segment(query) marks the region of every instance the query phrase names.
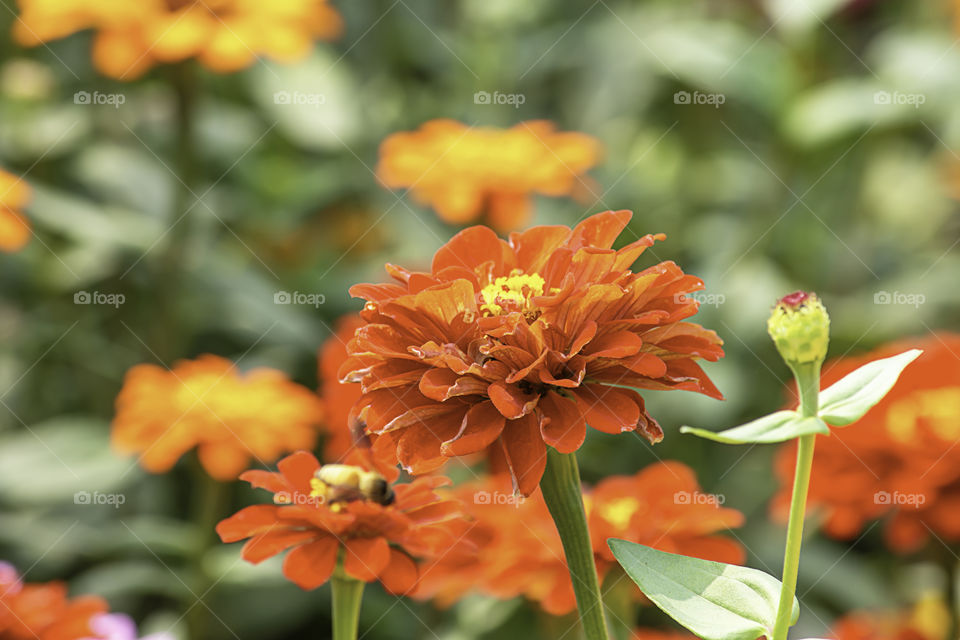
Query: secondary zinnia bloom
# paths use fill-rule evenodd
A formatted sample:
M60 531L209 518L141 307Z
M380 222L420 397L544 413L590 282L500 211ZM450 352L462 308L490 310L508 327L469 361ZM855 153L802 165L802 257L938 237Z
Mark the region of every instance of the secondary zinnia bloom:
M481 483L460 486L455 491L476 521L478 554L472 562L465 556L446 557L430 565L417 592L417 597L434 598L441 606L450 604L472 588L503 599L523 595L537 603L551 615L562 615L576 610L576 602L560 538L540 492L527 499L499 492L494 484ZM655 463L632 476L610 476L583 494L598 573L601 581L616 564L606 542L609 536L649 545L660 550L738 565L744 561L744 549L735 541L717 534L744 523L741 512L720 506L718 497L701 493L694 472L679 462Z
M655 629L637 628L633 633L632 640L695 640L697 637L689 633L677 631L664 631Z
M397 283L355 285L350 293L367 301L361 316L365 322L347 348L351 356L341 368L341 377L363 385L357 413L372 434L379 434L373 448L391 451L409 473L434 472L450 457L485 452L494 470L509 473L516 491L529 496L537 486L545 468L547 445L567 454L577 450L585 439L587 424L606 433L637 431L653 443L664 436L636 389L682 389L722 397L695 360L716 360L724 354L717 334L685 320L696 313L699 303L684 294L703 288L700 278L685 274L674 262L662 262L634 274L629 267L661 236L647 235L616 251L610 248L631 217L627 210L594 215L573 228L541 225L501 241L491 229L479 225L460 232L434 255L431 272L419 273L388 264L387 270Z
M66 585L60 582L38 583L24 583L12 566L0 561L0 638L7 640L76 640L91 636L93 631L89 623L93 617L106 612L107 604L103 599L94 596L68 597Z
M452 224L465 224L486 215L491 225L502 230L516 229L527 224L532 212L532 197L535 193L550 196L579 195L590 190L591 181L584 173L598 163L601 151L599 142L591 136L575 132L558 132L549 121L523 122L511 128L473 127L451 120L441 119L424 123L418 131L394 133L382 142L377 173L383 184L390 189L409 188L418 202L433 208L442 219Z
M818 436L807 505L823 514L826 534L844 540L857 537L870 521L888 516L885 532L888 545L897 552L915 551L927 541L931 531L947 543L960 541L960 448L954 447L960 435L960 365L955 354L960 353L960 335L943 333L922 338L891 343L863 356L838 359L825 365L821 387L826 387L867 362L901 353L915 347L925 352L909 366L889 394L854 425L833 429L830 437ZM785 519L790 498L795 460L795 443L782 447L775 466L782 486L772 505L775 516Z
M139 454L142 466L152 472L164 472L170 469L184 453L196 446L200 462L211 476L219 480L232 480L254 460L269 464L287 452L314 446L322 411L317 396L309 390L292 382L280 371L262 368L240 374L229 360L213 355L203 355L197 359L180 361L170 370L147 364L135 366L127 373L124 384L116 400L116 415L112 427L112 443L119 452Z
M240 477L252 485L273 492L275 504L249 506L218 524L217 531L224 543L250 538L241 551L245 560L255 564L290 548L283 562L283 575L303 589L313 589L327 582L337 565L339 552L343 550L343 570L352 577L367 582L379 580L389 592L400 594L410 592L416 585L419 573L417 559L438 556L464 536L470 526L458 501L439 497L434 490L446 482L445 477L419 478L408 484L394 485L395 500L388 506L371 500L359 499L331 505L318 495L314 473L322 466L312 454L300 451L278 462L278 473L256 470L247 471Z
M358 441L366 437L362 423L350 412L361 396L360 385L344 383L339 379L338 370L347 359L347 345L363 322L357 315L347 315L338 321L334 335L327 339L320 349L318 360L325 424L324 459L328 461L339 461L357 446Z
M88 29L96 30L93 47L93 61L100 71L117 79L132 80L157 63L170 63L195 58L214 71L226 73L240 70L251 65L262 55L287 63L305 57L316 39L331 39L339 35L342 27L340 16L325 0L280 0L269 2L257 0L99 0L18 0L20 15L14 26L14 37L22 45L33 46Z
M0 169L0 251L9 252L15 252L25 246L29 239L31 233L29 224L21 211L26 205L30 198L30 189L24 181L17 177Z
M843 617L834 624L830 636L836 640L948 640L951 624L951 613L949 608L940 596L933 594L921 598L911 610L888 612L854 612Z

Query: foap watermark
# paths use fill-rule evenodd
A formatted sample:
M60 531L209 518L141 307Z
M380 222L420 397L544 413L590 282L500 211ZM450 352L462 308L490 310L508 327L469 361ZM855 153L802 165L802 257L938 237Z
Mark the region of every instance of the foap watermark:
M91 506L96 505L109 505L118 508L125 503L126 499L125 494L119 493L105 493L97 491L91 492L85 491L79 491L74 494L74 504Z
M274 503L278 505L313 506L324 504L325 499L321 496L316 496L298 491L290 492L284 491L280 491L274 494Z
M884 291L877 291L874 295L874 304L879 305L908 305L916 308L925 303L926 299L925 295L918 293L908 293L896 291L892 292Z
M674 94L673 98L674 104L681 105L711 105L718 109L726 100L725 94L719 93L705 93L698 91L689 92L687 91L679 91Z
M725 496L721 494L710 494L698 492L677 491L674 495L674 503L678 505L712 505L719 506L725 504Z
M80 105L110 105L117 109L126 102L126 98L124 94L120 93L104 93L97 91L90 92L86 91L79 91L74 94L74 103Z
M907 506L911 506L918 510L926 501L926 495L922 493L905 493L897 491L891 492L879 491L874 494L874 503L878 505Z
M275 104L282 105L302 105L318 107L326 103L325 94L295 91L279 91L274 93L273 98Z
M917 108L926 102L926 96L922 93L908 93L897 91L890 92L888 91L876 91L873 98L874 104L881 105L909 105Z
M493 492L481 490L474 493L473 498L475 504L480 505L511 505L518 508L525 500L523 496L510 493L506 493L498 491Z
M698 302L701 306L706 305L717 307L725 303L726 299L724 294L711 294L701 291L697 292L692 292L677 294L674 297L674 302L678 304L685 304L692 301Z
M75 304L80 305L107 305L117 308L125 303L125 295L120 293L107 293L96 291L91 292L85 291L79 291L74 293L73 299Z
M325 295L318 293L307 293L296 291L292 292L284 291L279 291L274 293L274 304L289 305L310 305L316 308L325 303Z
M474 95L474 103L480 105L510 105L518 108L525 103L526 99L524 94L516 93L512 94L495 91L492 93L485 91L477 91Z

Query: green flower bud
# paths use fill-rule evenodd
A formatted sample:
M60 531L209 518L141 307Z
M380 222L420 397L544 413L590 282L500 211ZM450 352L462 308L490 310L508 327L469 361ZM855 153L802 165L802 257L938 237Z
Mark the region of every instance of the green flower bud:
M815 363L819 365L825 359L829 341L829 317L823 304L815 294L798 291L779 300L768 321L768 332L775 343L779 352L788 365Z

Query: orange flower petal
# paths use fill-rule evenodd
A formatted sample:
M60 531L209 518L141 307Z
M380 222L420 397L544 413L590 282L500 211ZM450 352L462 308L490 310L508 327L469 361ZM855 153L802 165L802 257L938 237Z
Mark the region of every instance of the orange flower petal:
M574 391L581 411L586 418L587 423L592 427L606 433L616 434L626 431L631 431L635 429L641 416L640 409L627 392L623 390L603 385L585 385Z
M368 582L374 580L387 565L390 560L390 548L384 536L374 538L355 538L345 541L344 571L356 579Z
M546 466L546 446L541 436L538 421L532 416L528 415L516 420L509 421L502 434L500 440L516 491L527 497L536 490Z
M331 576L336 565L339 542L336 538L328 535L322 537L315 541L295 548L286 554L283 564L283 573L290 580L305 590L311 590L325 583Z
M547 393L541 399L539 405L543 414L540 431L546 444L551 446L561 453L571 453L579 449L586 437L586 420L576 401L566 399L556 393Z
M248 562L256 564L281 552L293 546L318 537L316 531L278 528L253 537L245 544L242 550L242 557Z
M399 550L391 548L389 561L379 575L379 579L388 592L398 595L408 594L416 587L418 580L418 569L416 563L406 554Z
M497 409L492 402L487 401L473 406L465 414L460 431L454 438L443 443L440 451L446 456L459 456L482 451L499 437L504 428L506 419Z

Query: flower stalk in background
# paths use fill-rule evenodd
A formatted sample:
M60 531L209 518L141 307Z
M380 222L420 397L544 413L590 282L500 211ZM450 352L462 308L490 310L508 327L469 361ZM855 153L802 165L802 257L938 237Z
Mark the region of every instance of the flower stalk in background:
M798 410L783 410L719 433L685 426L681 431L728 444L768 443L798 440L782 582L761 571L670 554L613 537L608 541L615 557L650 600L695 634L706 640L751 640L760 636L775 640L785 640L790 626L796 623L801 611L795 595L807 494L809 486L816 434L830 434L828 424L839 427L856 422L891 390L904 368L922 353L914 349L889 358L869 362L821 392L820 369L827 352L829 337L829 316L816 295L798 291L779 300L767 324L769 332L783 358L795 375L800 398Z

